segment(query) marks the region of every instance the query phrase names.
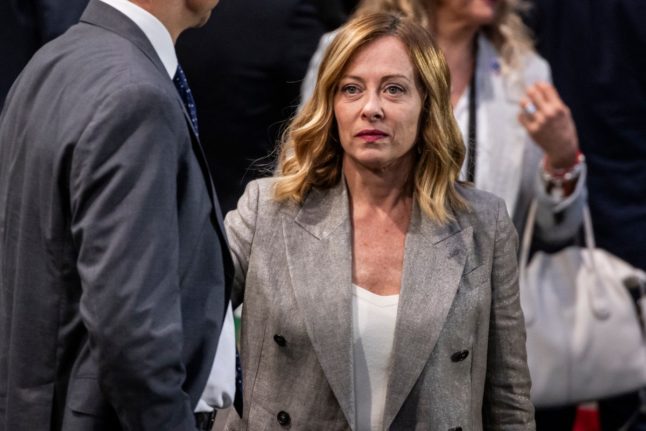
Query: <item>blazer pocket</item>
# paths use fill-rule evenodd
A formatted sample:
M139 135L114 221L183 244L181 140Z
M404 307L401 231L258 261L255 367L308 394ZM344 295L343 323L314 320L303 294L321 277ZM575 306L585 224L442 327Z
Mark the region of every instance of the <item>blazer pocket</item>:
M102 394L97 379L93 378L75 378L70 383L67 398L67 404L70 409L75 412L100 417L106 417L111 415L112 409L108 402Z
M467 273L463 274L460 281L460 285L468 289L474 288L489 281L491 275L489 270L490 268L483 264L475 268Z

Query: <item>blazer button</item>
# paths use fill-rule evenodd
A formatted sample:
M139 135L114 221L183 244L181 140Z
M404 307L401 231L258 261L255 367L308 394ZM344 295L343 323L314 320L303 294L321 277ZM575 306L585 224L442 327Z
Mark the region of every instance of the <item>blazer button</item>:
M290 424L291 420L290 416L287 412L283 411L280 411L277 415L277 419L278 423L282 426L287 426Z
M459 362L464 360L468 357L469 353L469 351L467 350L462 350L464 351L457 352L451 355L451 360L454 362Z
M276 343L277 344L282 347L286 346L286 340L283 336L276 334L275 334L273 338Z

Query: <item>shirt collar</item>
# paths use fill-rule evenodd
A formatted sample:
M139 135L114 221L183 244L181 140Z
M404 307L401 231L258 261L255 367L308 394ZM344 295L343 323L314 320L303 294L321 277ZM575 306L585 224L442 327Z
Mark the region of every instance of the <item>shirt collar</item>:
M178 66L178 62L172 38L165 26L156 17L137 5L128 0L99 0L114 8L125 15L137 25L143 32L151 43L155 51L159 57L170 78L173 79Z

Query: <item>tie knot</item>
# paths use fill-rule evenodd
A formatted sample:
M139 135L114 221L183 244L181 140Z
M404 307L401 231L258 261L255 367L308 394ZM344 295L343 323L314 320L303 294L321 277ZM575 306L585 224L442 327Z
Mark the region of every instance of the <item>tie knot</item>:
M189 116L196 135L198 135L198 123L196 107L194 99L188 83L188 81L184 72L180 65L178 65L176 73L173 79L175 85L185 106L187 112Z

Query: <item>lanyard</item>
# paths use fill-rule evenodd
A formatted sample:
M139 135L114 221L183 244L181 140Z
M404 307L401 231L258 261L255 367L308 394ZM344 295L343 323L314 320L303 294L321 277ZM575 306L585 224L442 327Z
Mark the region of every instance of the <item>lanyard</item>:
M473 71L470 84L468 106L468 122L467 151L467 181L474 183L475 181L475 176L477 152L476 143L477 145L477 128L476 105L476 86L477 64L477 51L478 47L476 38L473 51L474 51L474 62Z

